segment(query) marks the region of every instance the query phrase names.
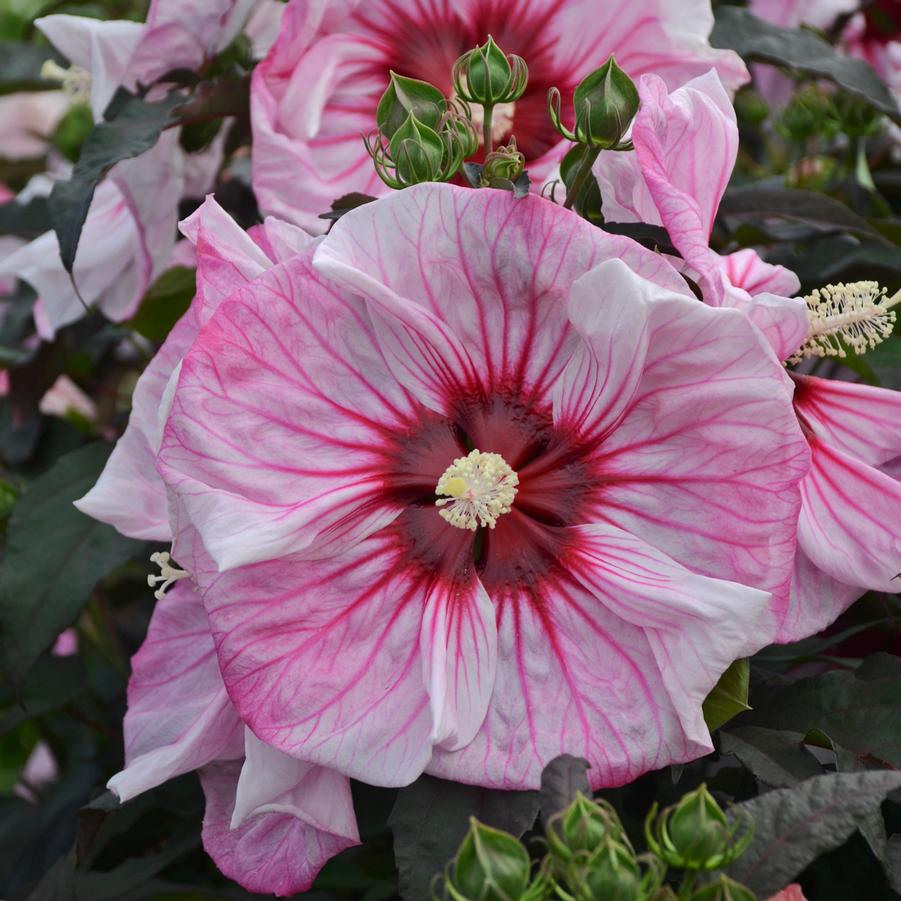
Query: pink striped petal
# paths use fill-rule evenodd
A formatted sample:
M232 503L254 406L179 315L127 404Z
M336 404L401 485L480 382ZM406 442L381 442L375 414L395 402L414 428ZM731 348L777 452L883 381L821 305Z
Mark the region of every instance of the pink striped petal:
M235 805L230 826L237 830L254 817L266 814L288 814L321 831L347 839L352 843L359 843L359 838L349 780L335 771L297 760L261 742L249 729L245 729L245 759L236 789Z
M196 769L214 760L241 757L242 751L243 727L225 689L219 670L208 620L199 596L191 585L183 581L174 586L156 607L144 644L132 660L132 673L128 688L128 710L124 721L126 766L108 782L108 787L125 801L176 776Z
M804 423L819 438L846 454L874 467L879 467L901 455L901 392L835 379L823 379L795 374L795 406Z
M765 262L753 248L746 248L721 257L730 284L743 289L753 296L758 294L767 293L790 297L796 295L800 289L800 281L796 274L780 265L775 265Z
M328 545L331 554L391 521L400 509L383 491L383 449L395 432L406 430L410 400L388 374L364 304L326 287L309 267L311 251L275 268L220 307L186 356L160 449L159 470L170 487L176 490L212 557L222 569Z
M576 343L567 321L566 300L574 280L605 259L620 258L637 273L672 291L687 291L682 281L660 257L630 241L606 234L565 211L534 196L517 201L507 192L421 185L359 208L342 218L316 253L315 268L379 305L396 323L390 333L382 331L393 373L426 404L441 411L453 385L489 390L503 383L543 396L558 376ZM430 343L428 360L418 347Z
M420 649L422 600L429 575L414 570L404 558L405 546L390 530L385 530L335 558L302 561L290 558L233 569L211 580L203 592L217 645L223 678L242 717L260 739L284 752L378 785L406 785L420 775L430 756L432 723Z
M803 502L798 528L798 539L801 548L816 566L843 583L886 592L896 591L898 583L891 580L898 572L901 559L901 483L820 440L811 437L812 462L810 472L801 484Z
M222 872L251 892L289 896L309 889L322 866L332 857L356 843L353 839L321 829L289 813L269 812L254 816L238 829L230 829L241 765L238 761L212 764L199 772L206 799L206 806L202 834L204 848Z
M773 614L778 619L786 610L800 500L796 481L808 470L808 448L787 399L783 370L767 351L763 339L742 313L666 298L650 307L648 348L642 381L629 409L600 447L597 459L605 484L595 507L596 518L622 527L699 573L774 592Z
M270 267L273 262L211 197L198 210L181 224L183 232L197 248L197 296L183 318L177 323L160 350L141 375L133 394L132 411L126 431L116 446L97 483L85 497L76 502L76 507L86 514L115 526L120 532L131 537L163 541L171 538L165 489L156 471L156 457L161 439L160 406L168 382L202 326L226 296Z
M471 577L464 581L438 579L428 590L425 599L420 643L423 661L423 678L429 694L433 725L431 739L436 745L452 750L467 746L482 725L494 687L497 665L497 631L494 607L479 579Z

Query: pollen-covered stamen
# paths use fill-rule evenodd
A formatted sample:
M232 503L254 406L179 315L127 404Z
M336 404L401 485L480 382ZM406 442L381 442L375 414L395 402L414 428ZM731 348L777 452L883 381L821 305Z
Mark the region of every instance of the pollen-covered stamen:
M796 363L807 357L846 357L845 344L858 354L874 348L891 334L897 317L893 308L901 299L901 291L890 298L886 298L886 291L873 281L861 281L848 284L829 285L814 291L805 298L808 308L809 332L804 344L789 358L788 363Z
M176 581L190 577L190 574L186 571L171 565L171 555L167 552L156 552L150 556L151 562L159 566L161 571L161 575L148 575L147 580L148 586L152 588L159 583L163 583L153 592L156 600L162 600L167 589Z
M90 73L80 66L72 65L66 68L51 60L46 60L41 69L41 77L46 80L59 82L65 95L72 104L80 103L89 104L92 78Z
M483 453L476 448L466 456L455 459L439 480L435 490L437 495L446 495L436 500L440 515L453 526L474 531L480 526L493 529L500 515L511 511L519 480L517 475L498 453Z

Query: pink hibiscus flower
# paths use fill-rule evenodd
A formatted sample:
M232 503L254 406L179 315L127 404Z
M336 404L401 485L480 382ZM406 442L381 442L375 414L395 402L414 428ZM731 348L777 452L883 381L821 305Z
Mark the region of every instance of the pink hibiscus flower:
M734 164L738 136L735 115L713 72L670 94L654 76L643 77L638 84L643 103L633 128L634 153L603 154L596 167L606 215L612 219L649 221L665 225L685 261L679 264L699 280L707 303L744 308L764 333L780 360L787 359L806 338L809 327L805 303L782 296L799 290L799 282L792 272L763 262L752 249L721 257L707 246L713 220ZM795 640L823 629L866 590L893 591L901 557L901 484L881 469L901 454L901 393L843 382L792 375L796 411L812 450L812 468L802 483L802 505L790 609L778 636L781 641Z
M743 314L698 304L669 264L627 239L611 236L536 196L517 201L501 192L422 184L351 212L322 241L259 277L218 308L183 359L160 445L158 468L170 488L177 527L173 555L191 572L204 597L228 694L255 735L284 752L377 784L403 785L426 771L462 782L516 789L537 787L542 766L562 751L587 757L594 785L619 785L650 769L696 757L711 747L700 704L728 664L773 640L787 601L799 501L797 483L808 466L808 452L772 354Z
M191 584L181 579L156 605L145 643L133 660L125 722L126 768L110 780L109 787L124 801L179 774L198 769L207 801L203 830L203 845L222 871L252 891L288 895L308 889L325 860L358 841L348 779L339 774L288 756L260 742L243 724L227 694L216 659L212 635L201 599ZM280 258L295 254L310 239L296 228L270 221L246 234L210 199L181 226L197 249L198 295L137 384L130 421L95 488L76 504L81 510L132 536L171 542L164 486L154 467L159 438L158 412L168 383L204 322L233 290L264 272ZM178 570L165 574L178 578Z
M251 97L253 128L253 184L262 208L317 233L325 229L318 217L340 196L353 190L382 195L386 190L374 171L360 137L375 128L375 109L392 69L403 75L428 80L449 94L454 59L492 35L505 52L523 56L531 74L526 94L512 106L495 109L496 144L514 134L538 185L560 159L568 146L552 128L546 109L548 88L556 85L565 95L614 51L619 63L632 77L653 70L674 87L715 65L732 89L747 80L746 68L733 52L712 49L706 40L714 22L708 0L647 0L601 4L586 0L519 0L513 4L487 0L416 0L407 4L389 0L337 0L328 4L294 0L287 7L278 40L254 74Z

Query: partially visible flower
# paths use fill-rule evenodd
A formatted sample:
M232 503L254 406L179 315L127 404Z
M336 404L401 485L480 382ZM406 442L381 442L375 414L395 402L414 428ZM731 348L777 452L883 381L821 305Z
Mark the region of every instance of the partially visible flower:
M748 79L745 67L733 52L713 49L706 40L714 23L709 0L690 0L677 4L664 0L623 0L599 5L595 0L562 0L554 5L520 0L502 5L489 0L401 4L384 0L355 3L312 4L305 0L292 0L286 9L278 41L254 73L251 96L253 129L253 184L262 208L318 234L325 226L318 217L339 196L354 191L380 195L386 191L371 166L359 136L373 131L376 106L391 72L428 81L450 95L454 60L492 35L505 53L522 56L529 70L529 86L516 102L498 104L493 113L494 145L506 145L513 134L538 185L560 160L568 146L553 129L546 110L547 89L556 85L567 98L581 79L615 53L620 64L633 78L644 72L658 72L672 88L715 65L731 89ZM481 107L474 106L473 117L480 123Z
M145 642L133 660L125 722L126 767L109 781L109 787L124 801L182 773L198 769L207 802L202 834L204 846L219 868L250 891L288 895L307 890L326 859L359 841L348 780L335 772L292 758L260 742L243 724L227 694L217 664L213 638L201 598L188 578L182 578L157 603ZM158 414L165 401L166 386L203 324L229 294L305 244L308 236L293 227L269 221L246 235L211 198L181 226L197 249L198 295L137 383L129 425L94 489L75 506L129 535L169 542L173 538L166 512L166 489L156 473L154 457L159 438Z
M65 417L71 413L75 413L88 421L93 421L97 415L97 408L92 399L87 395L66 375L60 375L41 399L39 405L40 411L46 415Z
M98 308L112 321L123 321L133 314L149 286L166 265L174 242L178 203L182 193L182 157L174 131L164 134L153 148L137 158L118 163L95 192L82 232L74 267L74 285L62 265L55 233L47 232L0 261L0 274L14 275L29 283L40 296L44 316L36 316L36 324L42 337L51 340L56 330L84 316L85 306Z
M807 901L806 897L803 893L801 886L797 884L791 884L779 892L775 895L768 899L768 901Z
M69 107L69 102L61 92L56 91L15 93L0 97L0 159L13 160L44 155L57 125Z
M799 498L794 484L807 469L807 453L776 362L744 315L700 305L668 263L629 240L611 236L535 196L516 201L505 192L420 184L346 214L325 239L241 289L215 312L187 354L176 379L158 457L179 526L172 555L197 579L215 633L223 677L240 714L258 737L282 750L376 784L404 785L425 770L443 778L503 788L535 788L543 765L562 751L587 757L593 784L621 784L648 770L705 753L711 745L700 704L727 665L775 636L787 599Z
M807 335L806 305L790 297L800 286L796 276L787 270L764 262L752 249L723 258L708 246L714 219L734 167L738 145L738 131L734 109L715 72L711 71L671 93L656 75L642 76L638 86L642 103L631 132L635 153L601 154L594 167L601 191L605 217L612 221L641 221L665 226L682 259L672 261L698 282L705 302L717 307L735 307L746 310L784 360ZM733 279L738 274L754 286L753 294Z

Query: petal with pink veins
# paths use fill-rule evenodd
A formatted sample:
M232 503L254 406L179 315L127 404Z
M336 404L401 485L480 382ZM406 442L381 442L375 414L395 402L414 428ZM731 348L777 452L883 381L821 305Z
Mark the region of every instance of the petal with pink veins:
M261 742L249 729L245 729L245 761L238 781L231 828L238 829L254 817L264 814L288 814L321 831L345 838L355 843L360 841L354 812L349 780L335 771L293 758Z
M291 814L271 812L252 817L239 828L232 830L231 825L241 764L236 761L211 764L200 771L200 777L206 800L202 837L204 848L222 872L249 891L282 896L290 896L307 890L324 864L332 857L359 842L344 835L322 830Z
M422 772L431 754L432 721L420 647L423 595L435 573L417 569L404 558L405 546L389 528L338 556L320 560L283 559L230 570L218 576L201 573L205 606L209 612L225 684L244 721L262 741L286 753L377 785L406 785Z
M796 526L800 503L798 482L809 466L809 451L788 398L783 369L767 350L763 339L743 314L674 298L663 298L650 305L648 348L642 380L628 410L597 451L596 460L602 482L593 518L620 526L699 573L772 591L775 620L785 612L796 538Z
M753 248L746 248L722 257L724 269L731 284L745 290L753 296L763 293L769 293L789 297L796 295L800 289L800 281L795 273L780 265L776 265L765 262Z
M811 470L801 484L803 502L798 527L799 545L816 567L844 583L878 591L891 592L897 589L897 582L891 582L901 568L901 483L813 436L810 440L812 459Z
M128 688L128 710L124 719L126 767L110 779L108 786L123 802L176 776L196 769L214 760L238 758L242 755L243 726L228 696L220 672L207 616L199 596L190 584L181 581L157 604L144 644L132 660L132 672Z
M176 491L212 557L222 569L299 552L334 554L390 522L400 507L385 496L382 470L383 448L394 433L406 431L411 408L409 396L389 376L365 304L328 286L310 269L311 250L269 271L218 309L185 358L160 449L158 469L171 489Z
M605 259L621 258L635 272L670 290L688 293L685 284L665 261L629 240L604 234L579 218L534 196L516 200L507 192L487 190L477 192L448 186L420 185L359 208L342 217L315 255L314 266L336 281L379 305L397 323L384 339L391 338L389 362L396 377L402 381L433 409L443 409L447 393L455 384L490 389L503 382L545 396L576 344L566 314L566 300L574 280ZM419 347L427 341L432 360L424 359ZM423 361L413 372L410 358Z
M793 373L795 384L795 406L804 423L820 439L848 455L870 466L879 467L901 455L901 392L837 379L823 379Z
M225 297L241 285L255 278L273 264L268 257L211 197L180 226L197 250L197 296L139 379L132 398L132 411L126 431L114 449L97 483L76 505L84 513L112 525L129 537L164 541L171 539L165 488L156 471L156 458L161 436L158 415L164 391L171 375L193 342L200 328ZM124 496L133 499L127 504L121 503Z

